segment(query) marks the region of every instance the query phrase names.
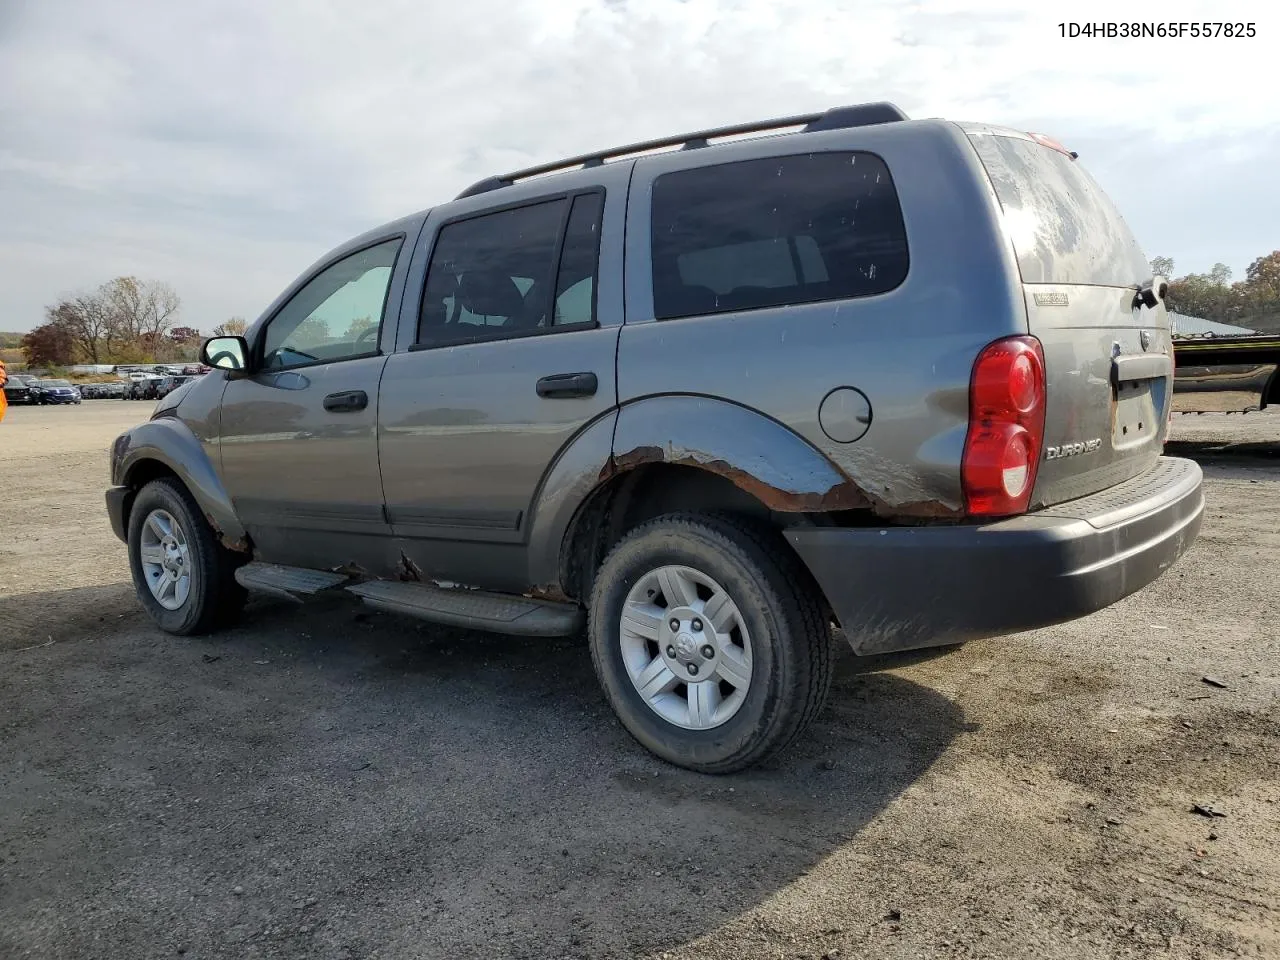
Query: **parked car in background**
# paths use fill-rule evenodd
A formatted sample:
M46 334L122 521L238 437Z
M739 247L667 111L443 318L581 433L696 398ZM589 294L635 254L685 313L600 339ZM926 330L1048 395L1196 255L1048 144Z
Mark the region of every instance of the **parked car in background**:
M158 386L163 378L147 374L136 377L131 377L124 395L124 399L139 400L156 399L158 395Z
M1166 290L1112 201L1062 144L1024 131L931 119L911 122L892 104L868 104L641 143L489 178L448 201L353 238L314 264L245 333L206 341L201 358L219 370L170 394L113 445L107 513L128 554L138 601L162 629L184 636L224 625L254 589L300 598L340 587L372 606L441 623L538 638L585 632L604 696L635 740L670 762L707 773L739 770L786 746L819 714L831 680L834 620L859 656L948 645L1064 622L1104 608L1159 578L1194 542L1203 516L1202 473L1193 461L1163 456L1174 376ZM527 683L564 683L530 670Z
M117 398L122 395L125 381L119 380L113 381L87 383L79 386L83 399L98 399Z
M35 381L30 384L30 402L41 405L58 404L79 404L82 398L79 390L68 381L60 379L44 379Z
M157 399L164 397L183 384L189 382L194 378L190 376L170 376L162 379L159 384L156 391L157 395Z
M4 393L7 403L11 405L18 404L27 404L33 402L30 398L30 384L36 381L36 377L23 374L9 374L8 379L4 387Z

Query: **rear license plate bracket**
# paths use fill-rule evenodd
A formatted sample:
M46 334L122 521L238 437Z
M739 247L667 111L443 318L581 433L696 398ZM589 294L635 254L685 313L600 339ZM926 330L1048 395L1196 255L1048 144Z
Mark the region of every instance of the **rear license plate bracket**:
M1153 379L1120 381L1116 386L1113 410L1112 448L1117 450L1137 446L1148 442L1159 433L1158 416L1152 388Z

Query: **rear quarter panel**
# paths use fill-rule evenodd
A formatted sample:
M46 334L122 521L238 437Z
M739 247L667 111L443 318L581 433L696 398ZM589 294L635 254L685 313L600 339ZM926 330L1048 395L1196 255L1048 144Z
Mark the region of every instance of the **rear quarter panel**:
M627 223L626 323L621 336L618 365L619 400L622 406L669 394L701 395L732 401L788 427L823 453L883 516L950 516L963 511L960 463L968 421L968 386L973 361L983 346L997 337L1026 333L1026 314L1012 248L1000 228L992 189L959 128L941 121L917 121L767 139L637 160L633 176ZM908 243L909 267L905 280L894 290L872 297L655 321L650 252L653 181L662 174L692 166L815 152L866 150L884 159L899 195ZM856 443L835 443L821 430L818 413L824 396L842 385L861 389L873 407L870 428ZM614 452L623 459L631 452L619 446Z

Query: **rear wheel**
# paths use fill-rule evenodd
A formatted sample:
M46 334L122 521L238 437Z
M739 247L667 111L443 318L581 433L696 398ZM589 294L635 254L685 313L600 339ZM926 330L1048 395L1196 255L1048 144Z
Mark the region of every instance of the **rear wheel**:
M623 539L604 562L595 581L590 612L589 635L594 666L606 695L627 730L651 752L679 766L708 773L728 773L748 767L784 747L805 729L824 703L831 676L831 640L816 588L782 541L769 532L721 516L669 515L642 525Z
M244 560L218 543L213 531L187 490L175 479L163 478L148 483L137 494L130 513L128 547L133 580L139 600L158 626L174 635L200 634L232 621L243 608L247 594L234 578L234 570Z

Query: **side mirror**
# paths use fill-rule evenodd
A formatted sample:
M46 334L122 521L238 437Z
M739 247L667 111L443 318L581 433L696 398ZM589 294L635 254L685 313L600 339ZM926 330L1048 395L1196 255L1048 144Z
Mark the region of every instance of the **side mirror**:
M241 372L247 370L247 361L249 350L246 340L239 336L222 336L208 339L201 347L200 360L205 364L216 369Z

